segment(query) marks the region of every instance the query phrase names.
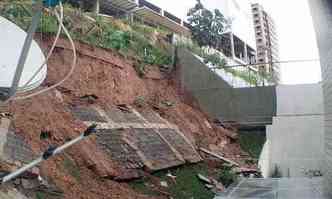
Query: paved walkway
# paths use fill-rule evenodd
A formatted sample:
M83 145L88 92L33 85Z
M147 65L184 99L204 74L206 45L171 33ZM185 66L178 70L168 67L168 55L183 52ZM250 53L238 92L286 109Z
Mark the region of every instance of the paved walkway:
M319 177L320 178L298 178L264 179L245 179L241 180L238 184L226 190L226 192L218 194L214 199L259 199L263 198L270 199L298 199L296 198L305 199L324 199L322 188L323 184L323 178Z

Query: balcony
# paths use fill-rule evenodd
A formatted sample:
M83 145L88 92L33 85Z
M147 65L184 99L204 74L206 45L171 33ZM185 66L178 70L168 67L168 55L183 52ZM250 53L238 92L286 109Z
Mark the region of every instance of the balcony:
M102 7L110 8L111 7L117 9L118 9L125 12L133 9L138 6L138 2L135 0L104 0L106 1L102 1Z
M164 27L175 33L185 36L189 36L191 35L190 30L182 20L168 12L163 10L160 8L144 0L139 0L139 7L135 9L132 11L135 15L143 20L147 23L157 25L163 26Z

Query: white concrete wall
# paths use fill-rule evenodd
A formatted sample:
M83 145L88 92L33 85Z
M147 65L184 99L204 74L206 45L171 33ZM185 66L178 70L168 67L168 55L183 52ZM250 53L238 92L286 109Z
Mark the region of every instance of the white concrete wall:
M297 177L305 177L305 171L312 170L317 170L322 171L324 148L324 125L322 88L320 84L309 85L279 86L277 88L277 116L273 118L273 124L267 127L267 139L269 143L270 158L269 162L270 167L269 170L271 174L277 165L284 176Z
M277 93L277 116L292 115L304 115L323 114L324 110L323 103L323 97L322 88L321 84L305 84L303 85L281 85L276 87Z

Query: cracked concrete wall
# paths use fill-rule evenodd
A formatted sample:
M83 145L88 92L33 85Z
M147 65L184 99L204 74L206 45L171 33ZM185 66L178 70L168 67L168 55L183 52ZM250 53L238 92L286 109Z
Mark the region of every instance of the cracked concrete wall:
M324 106L325 112L325 173L324 177L325 181L324 183L326 196L332 199L332 0L309 0L311 10L313 18L315 30L316 30L318 46L321 60L322 75L323 81Z

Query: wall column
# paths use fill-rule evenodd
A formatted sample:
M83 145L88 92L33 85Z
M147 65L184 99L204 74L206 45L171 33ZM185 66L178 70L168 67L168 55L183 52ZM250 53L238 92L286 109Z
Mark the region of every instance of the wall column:
M96 16L100 13L100 0L95 0L94 6L94 10L93 11Z
M316 33L321 62L323 86L325 119L325 148L324 169L323 173L324 181L324 191L326 195L326 198L332 198L332 36L332 4L331 0L309 0L309 2L313 18Z
M231 45L232 59L235 59L236 55L235 57L235 49L234 36L232 32L230 32Z

